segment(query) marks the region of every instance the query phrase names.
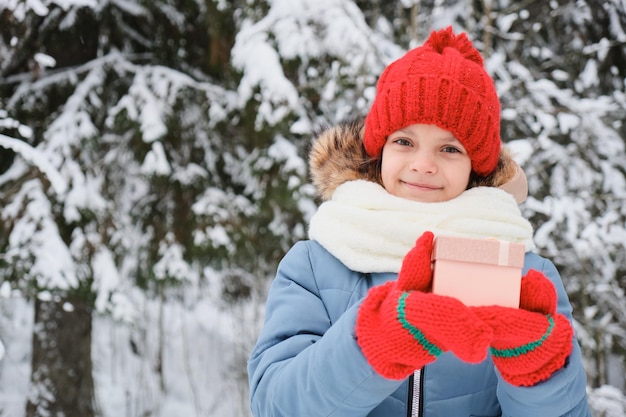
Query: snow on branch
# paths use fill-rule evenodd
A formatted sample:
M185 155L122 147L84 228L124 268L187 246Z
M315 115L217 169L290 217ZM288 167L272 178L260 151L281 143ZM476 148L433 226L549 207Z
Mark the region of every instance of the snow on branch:
M47 177L56 193L60 195L64 194L68 187L66 182L54 166L50 162L44 154L37 149L31 146L24 141L1 134L0 135L0 146L13 151L22 157L22 158L36 167Z

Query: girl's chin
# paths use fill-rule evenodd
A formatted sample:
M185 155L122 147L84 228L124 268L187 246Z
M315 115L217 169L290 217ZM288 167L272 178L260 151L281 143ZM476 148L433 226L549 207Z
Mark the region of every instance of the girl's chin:
M402 193L396 196L406 199L418 202L428 203L446 201L441 194L433 191L427 192L408 192Z
M410 186L405 185L396 190L397 191L396 195L403 198L419 202L435 202L442 201L443 197L443 193L440 189L436 189Z
M400 192L393 194L397 196L405 199L414 201L419 202L427 203L442 202L450 200L454 198L459 195L453 195L446 193L441 190L407 190L405 189Z

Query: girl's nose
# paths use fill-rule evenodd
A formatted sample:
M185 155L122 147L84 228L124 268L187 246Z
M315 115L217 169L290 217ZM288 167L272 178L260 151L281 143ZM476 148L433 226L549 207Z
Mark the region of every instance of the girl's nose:
M428 152L421 151L423 152L416 152L411 161L409 168L413 171L424 174L432 174L437 172L437 168L434 156Z

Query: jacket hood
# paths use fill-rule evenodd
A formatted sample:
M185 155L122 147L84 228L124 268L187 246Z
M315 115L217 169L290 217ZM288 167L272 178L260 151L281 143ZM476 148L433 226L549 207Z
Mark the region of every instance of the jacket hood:
M323 201L329 200L338 186L346 182L356 180L365 180L380 183L380 164L366 153L363 142L364 126L364 119L351 120L353 121L342 122L334 126L320 129L315 133L313 143L309 155L309 167L311 179L319 197ZM509 150L503 146L500 152L498 165L495 172L489 176L479 180L472 186L483 186L498 187L512 194L518 203L524 202L528 194L527 179L522 169L513 159Z
M309 168L312 182L316 189L319 197L324 201L329 200L337 187L344 182L361 179L377 182L377 166L372 163L372 158L368 156L363 145L364 121L360 119L341 123L335 126L321 129L315 135L313 144L309 154Z

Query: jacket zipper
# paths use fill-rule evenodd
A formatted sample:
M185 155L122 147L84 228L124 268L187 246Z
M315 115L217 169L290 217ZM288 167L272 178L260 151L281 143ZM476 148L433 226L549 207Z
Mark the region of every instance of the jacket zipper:
M407 417L423 417L423 394L424 368L420 370L416 370L409 379L409 384L407 404L408 404L407 411Z

